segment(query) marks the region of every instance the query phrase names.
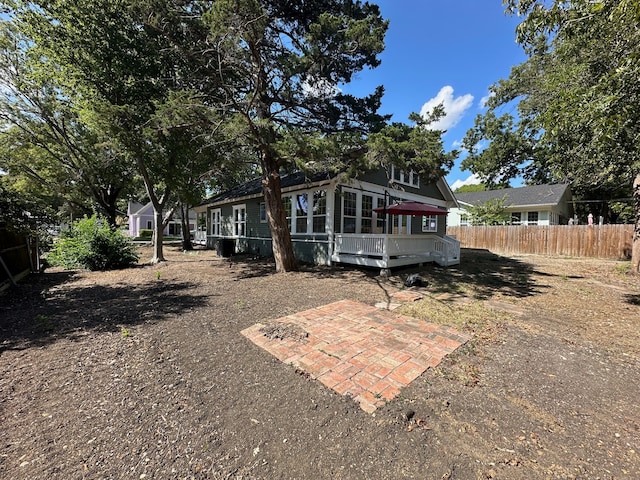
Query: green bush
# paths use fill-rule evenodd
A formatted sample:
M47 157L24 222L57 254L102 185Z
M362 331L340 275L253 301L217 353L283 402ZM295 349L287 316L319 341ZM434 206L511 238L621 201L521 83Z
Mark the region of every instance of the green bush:
M76 222L67 230L63 232L48 256L48 261L53 265L61 266L68 269L108 270L128 267L138 262L138 256L133 247L119 230L112 230L108 223L94 216L90 218L85 218Z
M153 230L147 229L141 229L139 232L139 238L142 239L151 239L153 234Z

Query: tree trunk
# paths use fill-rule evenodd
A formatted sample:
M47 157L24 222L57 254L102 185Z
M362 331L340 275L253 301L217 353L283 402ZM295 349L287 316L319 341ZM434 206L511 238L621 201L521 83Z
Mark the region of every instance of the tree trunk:
M276 266L276 272L298 271L298 266L294 253L289 229L287 223L286 214L282 200L280 178L277 163L273 161L268 153L263 155L263 192L265 200L266 213L271 233L272 241L272 245Z
M166 261L163 254L163 234L164 226L162 211L154 210L154 227L153 250L153 256L151 260L151 264L155 264Z
M632 247L632 261L631 259L633 273L640 274L640 173L638 173L635 178L633 184L633 202L635 209L635 223Z
M193 250L193 245L191 239L191 234L189 226L189 206L181 202L180 207L181 221L182 239L183 251L189 251Z

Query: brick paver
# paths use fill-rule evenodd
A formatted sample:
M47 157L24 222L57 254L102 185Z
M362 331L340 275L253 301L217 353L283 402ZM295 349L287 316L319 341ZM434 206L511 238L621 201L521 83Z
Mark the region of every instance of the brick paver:
M243 335L284 362L296 366L339 394L352 396L360 405L362 409L370 413L380 406L396 397L402 388L421 375L427 368L437 366L444 357L469 340L469 336L445 326L441 326L350 300L344 300L275 320L268 325L297 325L309 334L306 338L295 336L271 339L263 333L264 324L259 323L242 331Z

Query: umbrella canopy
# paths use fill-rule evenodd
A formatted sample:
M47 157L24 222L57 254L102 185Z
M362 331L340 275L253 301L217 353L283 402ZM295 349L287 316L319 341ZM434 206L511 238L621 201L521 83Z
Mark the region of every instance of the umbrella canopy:
M410 201L396 203L386 207L373 208L376 213L386 213L394 215L409 215L422 216L443 215L447 215L447 210L418 202Z

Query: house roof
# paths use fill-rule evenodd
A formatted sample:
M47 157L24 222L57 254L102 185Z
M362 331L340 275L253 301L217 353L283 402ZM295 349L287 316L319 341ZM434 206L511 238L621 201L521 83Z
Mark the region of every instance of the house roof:
M201 207L204 208L215 205L239 200L250 197L257 197L262 196L262 178L257 178L236 186L231 189L207 199L195 208ZM281 187L282 191L291 190L298 186L319 184L331 181L335 179L338 174L325 171L313 173L297 172L286 174L281 176ZM445 179L442 176L435 184L442 194L449 207L453 206L457 206L457 201Z
M231 200L256 195L262 195L262 178L260 177L236 186L229 190L205 200L201 205L206 205L218 203L227 200ZM319 172L312 174L307 174L303 172L297 172L281 176L281 187L282 189L299 185L314 183L331 179L335 176L327 172Z
M512 207L520 207L550 205L556 205L560 203L563 196L569 187L567 184L554 184L552 185L537 185L515 188L474 192L455 193L457 200L461 203L471 205L476 205L484 203L490 200L505 197L505 206Z

